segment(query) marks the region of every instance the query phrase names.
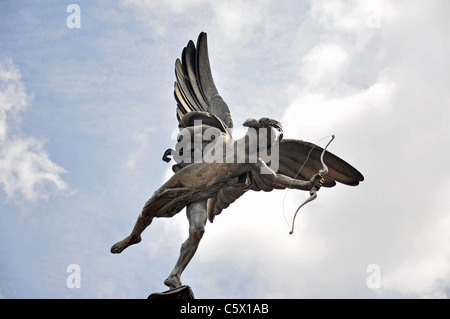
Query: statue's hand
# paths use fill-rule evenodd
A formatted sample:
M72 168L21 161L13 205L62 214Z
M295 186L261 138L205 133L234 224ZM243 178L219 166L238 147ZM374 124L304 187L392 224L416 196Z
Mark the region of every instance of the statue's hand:
M318 191L320 189L324 182L324 178L319 174L315 174L310 180L311 186L311 191L316 190L314 191Z

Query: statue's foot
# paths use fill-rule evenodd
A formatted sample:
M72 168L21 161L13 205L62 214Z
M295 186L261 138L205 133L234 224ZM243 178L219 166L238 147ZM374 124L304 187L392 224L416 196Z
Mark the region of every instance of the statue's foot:
M179 287L182 286L182 283L179 276L171 274L164 282L164 284L170 288L170 289L174 289Z
M114 244L111 248L111 253L117 254L120 253L129 246L135 244L139 243L141 240L141 236L136 237L131 235L120 241Z

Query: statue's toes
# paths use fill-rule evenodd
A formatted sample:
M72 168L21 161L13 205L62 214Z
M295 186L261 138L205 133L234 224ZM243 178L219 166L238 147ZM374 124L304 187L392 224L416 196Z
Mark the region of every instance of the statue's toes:
M116 243L112 246L110 251L112 252L110 253L116 254L121 253L123 249L121 247L121 242L118 242Z
M129 246L135 244L139 243L141 240L141 236L129 236L123 240L118 242L111 247L111 253L117 254L120 253Z

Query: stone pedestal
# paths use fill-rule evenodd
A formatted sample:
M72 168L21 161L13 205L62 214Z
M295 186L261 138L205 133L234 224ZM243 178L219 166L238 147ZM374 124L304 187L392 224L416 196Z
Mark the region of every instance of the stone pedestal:
M147 299L194 299L194 295L192 290L190 286L186 285L184 285L177 288L168 290L163 292L155 293L150 294Z

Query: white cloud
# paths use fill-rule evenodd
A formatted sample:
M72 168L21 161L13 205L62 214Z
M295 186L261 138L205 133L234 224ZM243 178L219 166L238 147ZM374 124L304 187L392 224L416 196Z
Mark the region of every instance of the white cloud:
M8 127L7 116L12 117L17 123L18 119L18 113L23 110L27 110L29 103L29 99L20 80L20 71L13 66L10 60L4 64L0 63L0 81L1 86L0 103L0 141L3 142L6 140Z
M340 75L338 72L346 67L349 59L348 54L342 47L334 43L321 43L310 50L302 59L302 66L300 71L300 75L309 86L316 86L321 84L328 83Z
M298 71L298 78L290 84L288 92L290 96L291 103L285 115L285 120L302 119L306 122L316 119L321 121L322 126L329 126L338 122L349 120L355 121L355 115L370 111L375 108L381 111L385 110L395 85L389 78L383 75L379 58L383 51L383 46L374 47L380 35L366 25L366 21L373 13L381 10L385 13L394 11L386 2L382 1L359 2L355 1L327 1L317 0L311 2L311 8L305 19L304 23L298 28L298 33L303 35L304 40L297 43L298 51L305 52L294 66ZM392 14L385 14L387 20L392 21ZM304 33L312 33L317 35L305 37Z
M450 179L439 186L431 206L431 210L418 231L411 240L414 246L414 250L409 255L405 256L395 268L385 276L382 277L382 287L385 293L399 293L404 296L415 298L450 298L450 247L448 244L450 241L450 216L447 211L450 204L448 193L450 186Z
M164 10L164 13L169 12L177 14L181 14L185 12L193 7L197 6L197 5L206 3L208 1L202 0L195 0L191 1L175 0L171 1L171 0L156 1L140 0L128 0L124 2L128 5L132 5L140 8L144 8L148 10L158 11L159 10Z
M294 136L299 134L299 129L303 132L308 132L309 135L319 137L330 133L328 130L339 125L345 125L357 121L364 113L372 111L379 112L385 112L390 102L390 98L394 89L394 85L392 83L380 81L375 83L366 89L361 90L357 90L353 88L343 88L343 91L352 91L341 97L331 97L323 93L316 93L306 90L288 107L282 121L286 129L286 133L290 136Z
M223 48L227 48L227 51L221 51L225 54L248 54L247 50L242 50L255 32L266 32L274 28L273 21L264 20L270 11L271 2L266 0L253 1L248 3L236 0L216 2L208 0L180 1L166 1L127 0L123 2L126 7L130 7L136 10L138 18L144 19L155 35L161 37L170 37L172 33L195 35L201 31L214 31L221 40L218 44ZM215 55L220 56L221 50L217 50Z
M58 190L62 190L67 189L67 184L60 178L60 174L65 172L63 168L52 162L44 148L41 140L23 134L20 129L20 125L21 120L20 113L26 111L30 106L30 98L27 94L21 79L20 71L14 66L10 59L5 62L0 64L0 184L9 199L20 193L28 200L33 200L37 198L47 198L51 186Z
M311 10L309 15L314 21L328 32L344 32L349 34L349 36L354 37L368 28L382 28L385 24L397 18L401 8L406 3L396 2L400 5L393 4L385 0L369 0L365 1L341 0L331 2L324 0L313 0L311 3ZM324 34L322 37L330 36L330 34Z

